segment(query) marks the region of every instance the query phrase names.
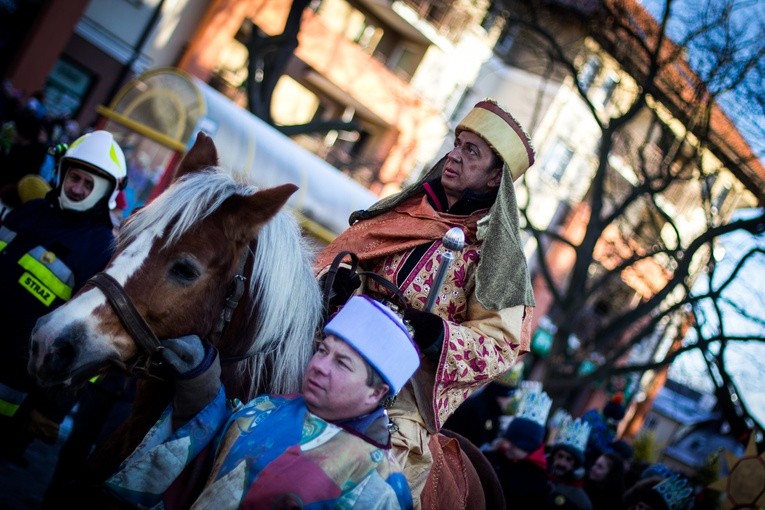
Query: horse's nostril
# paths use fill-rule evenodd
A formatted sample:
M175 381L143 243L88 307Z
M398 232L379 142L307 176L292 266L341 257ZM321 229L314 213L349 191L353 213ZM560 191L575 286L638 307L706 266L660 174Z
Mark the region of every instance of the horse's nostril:
M76 344L71 338L67 338L58 342L46 357L46 363L53 372L61 372L69 370L77 354L77 348Z

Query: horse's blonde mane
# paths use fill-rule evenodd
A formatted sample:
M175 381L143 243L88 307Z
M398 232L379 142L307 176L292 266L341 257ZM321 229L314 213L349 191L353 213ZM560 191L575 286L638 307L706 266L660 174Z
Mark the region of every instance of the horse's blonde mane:
M312 353L313 339L321 317L322 306L320 289L312 271L313 252L301 235L299 226L293 214L283 209L260 230L249 285L251 310L245 312L256 321L254 335L247 352L252 357L236 365L238 379L248 381L249 391L248 400L265 387L269 393L292 393L300 391L302 375ZM118 246L123 247L131 243L143 231L150 229L161 232L167 230L164 246L171 245L193 226L216 210L232 195L252 195L258 188L214 167L205 171L188 174L177 181L153 201L127 220L119 235ZM265 381L266 375L270 375L270 381Z

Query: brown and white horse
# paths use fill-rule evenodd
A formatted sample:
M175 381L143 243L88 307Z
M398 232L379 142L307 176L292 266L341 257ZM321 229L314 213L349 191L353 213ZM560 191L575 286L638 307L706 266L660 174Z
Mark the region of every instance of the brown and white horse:
M42 385L63 384L79 385L99 372L112 366L144 370L151 376L157 358L158 338L171 338L193 333L212 342L221 353L222 377L228 395L245 401L262 392L290 393L299 391L303 371L312 353L313 341L322 316L321 292L311 270L312 255L292 214L280 210L297 188L292 183L261 191L217 168L217 153L212 139L201 133L175 173L173 184L158 197L127 219L119 234L115 254L106 268L68 302L40 320L32 334L29 370ZM105 477L134 449L169 402L173 385L153 376L140 381L132 415L112 437L120 438L96 453L91 463L92 476Z

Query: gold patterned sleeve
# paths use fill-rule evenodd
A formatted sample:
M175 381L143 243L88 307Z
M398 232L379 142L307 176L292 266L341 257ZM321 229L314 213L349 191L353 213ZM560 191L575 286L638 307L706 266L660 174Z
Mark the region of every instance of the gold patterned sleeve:
M461 324L445 321L445 337L433 390L433 404L436 417L436 428L439 429L446 420L468 396L512 367L522 349L522 332L530 314L523 305L495 311L488 310L481 306L473 295L469 301L468 319Z

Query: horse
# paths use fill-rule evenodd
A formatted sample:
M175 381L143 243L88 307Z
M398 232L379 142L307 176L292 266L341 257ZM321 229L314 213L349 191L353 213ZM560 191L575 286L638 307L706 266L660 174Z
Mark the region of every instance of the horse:
M201 132L177 168L170 186L155 199L126 219L118 234L115 252L112 260L69 301L39 321L31 336L29 370L41 385L61 384L76 387L95 375L116 366L140 376L131 416L91 455L86 476L94 485L105 479L132 452L172 399L172 382L161 374L158 339L194 334L211 342L219 351L222 368L221 378L228 396L247 401L261 393L298 393L303 373L312 354L315 337L324 315L320 288L312 272L313 252L293 215L282 208L298 187L290 183L262 191L218 167L217 151L211 138Z

